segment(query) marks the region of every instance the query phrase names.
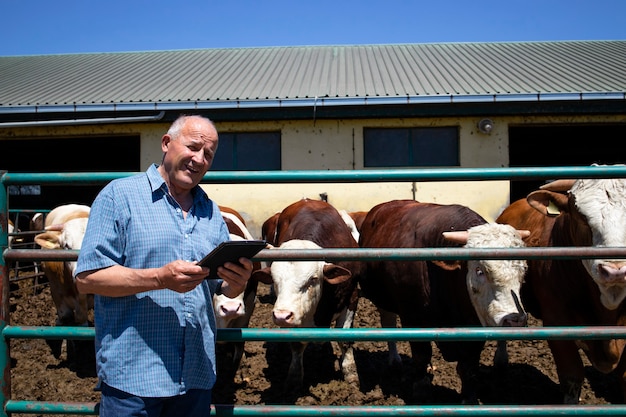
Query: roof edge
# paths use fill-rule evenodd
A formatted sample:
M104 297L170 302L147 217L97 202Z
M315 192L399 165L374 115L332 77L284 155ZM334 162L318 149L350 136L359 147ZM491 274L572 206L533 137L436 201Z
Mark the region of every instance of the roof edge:
M346 98L320 97L297 99L232 100L224 101L188 101L172 103L161 102L122 103L100 104L79 104L7 106L0 106L0 114L36 114L61 112L66 113L97 112L153 111L192 110L235 109L271 108L353 106L419 104L438 104L504 102L536 102L559 101L614 100L626 100L626 92L594 92L572 93L541 93L472 95L443 95L392 97L350 97ZM119 122L123 122L122 118L113 118Z

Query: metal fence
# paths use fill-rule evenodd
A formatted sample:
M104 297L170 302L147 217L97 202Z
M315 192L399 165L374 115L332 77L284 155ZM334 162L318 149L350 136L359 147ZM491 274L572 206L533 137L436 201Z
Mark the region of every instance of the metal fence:
M8 234L5 228L9 214L7 188L11 185L102 185L114 179L134 174L134 172L116 173L11 173L0 170L0 218L2 226L0 232L3 254L0 258L2 303L0 307L0 365L3 375L0 399L3 406L0 417L16 414L58 414L97 415L99 404L74 402L65 398L55 402L11 400L9 340L13 338L72 339L88 340L94 338L94 329L82 327L27 327L10 325L9 278L6 261L54 261L75 260L79 251L8 248ZM603 166L599 167L582 167L435 169L338 171L319 171L209 172L202 183L315 183L319 182L346 183L356 182L532 180L550 178L626 178L626 166ZM291 329L287 332L280 329L219 329L217 335L219 341L408 341L501 340L594 339L626 339L626 328L621 326L578 328L507 328L367 329L363 328L343 329ZM332 406L261 405L213 405L212 414L219 416L350 416L372 415L383 416L406 415L441 416L545 416L567 415L586 416L626 416L626 405L610 404L606 405L478 405ZM287 251L278 249L261 251L254 259L260 261L285 260L324 260L329 261L345 259L361 260L498 259L599 258L626 257L626 248L554 248L487 249L439 248L405 249L336 249Z

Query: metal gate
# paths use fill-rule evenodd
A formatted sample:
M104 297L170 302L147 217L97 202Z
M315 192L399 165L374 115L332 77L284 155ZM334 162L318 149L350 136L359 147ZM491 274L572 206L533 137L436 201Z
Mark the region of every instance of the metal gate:
M77 327L23 327L10 325L8 288L9 279L6 261L33 260L63 261L76 259L79 251L18 249L8 248L8 234L4 227L9 212L7 186L37 184L60 185L100 184L135 173L77 173L49 174L9 173L0 170L0 218L3 226L0 232L0 241L5 249L0 260L1 273L0 290L2 301L0 308L0 366L3 372L0 417L20 413L97 415L99 404L73 402L69 399L52 402L11 400L10 361L8 343L11 338L44 338L92 339L95 333L93 328ZM593 339L626 338L626 328L619 326L580 328L514 328L368 329L363 328L343 329L292 329L288 332L277 329L218 329L217 340L230 341L411 341L566 339ZM232 172L209 172L202 183L278 183L438 181L496 180L559 178L626 178L626 167L607 166L601 167L501 168L338 171ZM517 406L473 405L339 406L253 405L214 405L211 413L220 416L349 416L374 415L383 416L406 415L443 416L545 416L565 415L588 416L626 416L626 405L521 405ZM284 259L303 260L322 259L330 261L344 259L366 260L467 259L529 259L597 257L626 257L626 248L566 248L474 249L452 248L390 249L329 249L310 251L263 250L253 259L262 261Z

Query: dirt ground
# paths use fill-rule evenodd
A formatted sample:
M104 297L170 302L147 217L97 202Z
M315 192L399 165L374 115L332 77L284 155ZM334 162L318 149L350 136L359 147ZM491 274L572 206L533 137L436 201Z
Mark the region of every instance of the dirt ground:
M406 370L402 375L389 371L386 365L387 347L385 342L355 342L355 354L361 381L360 390L344 382L337 363L337 351L331 343L312 343L307 347L304 358L305 378L303 391L292 394L284 394L282 382L286 376L290 355L287 343L271 342L246 342L245 353L239 370L232 380L220 380L214 394L214 403L232 403L240 405L270 404L323 405L371 405L458 404L460 385L455 369L455 363L444 362L435 346L433 361L433 387L427 398L416 399L411 391L411 372ZM11 368L11 399L19 400L90 402L99 401L99 393L94 390L96 381L93 363L82 369L70 365L66 360L65 348L60 358L56 359L43 339L11 339L10 344ZM483 404L560 404L561 399L552 358L545 341L509 341L510 366L504 376L494 370L492 361L495 350L495 341L488 341L481 360L481 380L480 399ZM53 325L55 314L48 288L36 291L22 281L19 289L11 293L11 325ZM581 403L598 405L618 402L617 381L611 376L603 375L591 368L587 361L587 377L583 389ZM270 318L272 306L268 287L260 284L257 305L249 327L275 328ZM356 328L379 327L378 314L368 300L361 299L355 322ZM408 342L400 342L399 349L404 363L408 364L410 357ZM529 325L539 325L534 318Z

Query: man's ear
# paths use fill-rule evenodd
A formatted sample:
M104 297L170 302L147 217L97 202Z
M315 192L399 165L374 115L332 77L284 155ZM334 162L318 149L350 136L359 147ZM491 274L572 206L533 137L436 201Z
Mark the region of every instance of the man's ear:
M168 148L171 141L171 139L170 135L166 134L162 136L161 144L162 152L165 153L168 151Z

